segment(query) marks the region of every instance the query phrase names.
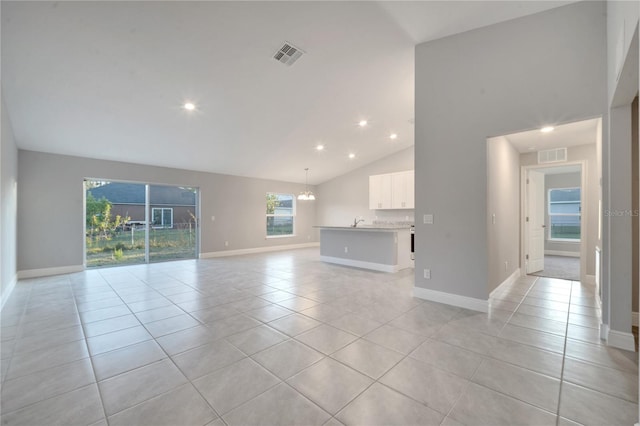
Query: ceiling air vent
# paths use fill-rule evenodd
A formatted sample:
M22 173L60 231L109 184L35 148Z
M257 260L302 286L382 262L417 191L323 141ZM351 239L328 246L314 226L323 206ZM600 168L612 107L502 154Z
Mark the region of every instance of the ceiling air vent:
M538 164L550 163L563 162L567 161L567 148L556 148L558 149L543 150L538 152Z
M278 61L288 66L290 66L300 58L305 52L289 43L290 42L285 42L281 48L275 53L274 58Z

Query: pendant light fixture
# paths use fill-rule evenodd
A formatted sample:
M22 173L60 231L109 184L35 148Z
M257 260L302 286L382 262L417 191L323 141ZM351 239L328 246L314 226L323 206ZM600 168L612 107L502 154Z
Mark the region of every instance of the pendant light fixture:
M314 194L308 189L308 172L309 168L305 168L305 191L301 192L298 196L297 199L303 201L312 201L316 199Z

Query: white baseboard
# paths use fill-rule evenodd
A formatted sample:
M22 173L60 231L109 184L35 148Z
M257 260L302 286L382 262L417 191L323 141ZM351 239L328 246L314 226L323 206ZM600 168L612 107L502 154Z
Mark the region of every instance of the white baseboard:
M596 283L596 276L594 275L585 275L585 284L591 285L595 285Z
M546 255L564 256L567 257L575 257L579 258L580 256L580 252L565 251L553 250L545 250L544 253Z
M607 324L601 323L600 324L600 333L599 335L601 340L605 340L606 342L609 331L609 327Z
M632 326L634 326L638 327L639 325L639 313L637 312L632 312Z
M0 312L4 306L9 298L14 289L17 282L17 275L14 275L6 287L3 295L0 295Z
M72 266L56 267L46 268L18 271L17 275L19 279L23 279L41 277L72 273L84 271L84 265L70 265Z
M483 312L488 312L488 300L477 299L464 296L427 289L419 287L414 287L413 292L414 297L427 300L446 304L476 311Z
M596 292L595 297L597 305L597 307L601 312L602 310L602 301L598 292Z
M614 330L609 330L607 338L607 345L610 346L630 351L635 351L635 342L633 334L629 332L622 332Z
M341 265L367 269L384 272L393 273L397 272L402 269L407 269L399 265L389 265L377 263L348 259L329 256L320 256L320 260L324 262L332 263Z
M522 269L518 268L508 277L490 293L490 299L496 293L505 289L514 283L522 276L521 270Z
M214 258L231 256L262 253L285 250L297 249L315 247L319 247L320 243L318 242L311 242L313 243L308 243L285 245L263 247L244 249L227 250L214 252L200 253L199 258L203 259L210 258Z

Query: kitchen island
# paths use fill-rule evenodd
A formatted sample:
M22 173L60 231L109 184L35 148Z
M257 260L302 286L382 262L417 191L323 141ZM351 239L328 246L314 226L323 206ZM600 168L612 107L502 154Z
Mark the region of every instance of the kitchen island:
M316 226L320 231L320 248L321 260L325 262L386 272L396 272L403 269L413 267L413 262L411 258L411 243L410 226L404 225L396 226Z

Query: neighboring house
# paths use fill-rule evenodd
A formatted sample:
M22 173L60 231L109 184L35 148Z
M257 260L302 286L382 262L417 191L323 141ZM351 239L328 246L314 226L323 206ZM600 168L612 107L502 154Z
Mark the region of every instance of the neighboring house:
M188 227L194 220L196 209L196 191L187 188L167 186L156 186L150 185L149 190L151 227L174 228ZM145 220L145 185L141 184L112 182L86 191L98 199L105 198L112 203L112 214L130 218L129 224L143 224Z

